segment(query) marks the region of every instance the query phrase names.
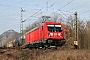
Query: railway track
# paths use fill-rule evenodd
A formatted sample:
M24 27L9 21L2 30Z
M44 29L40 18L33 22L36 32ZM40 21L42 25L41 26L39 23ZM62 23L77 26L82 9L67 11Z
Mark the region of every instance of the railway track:
M68 49L67 46L64 46L60 47L53 47L41 48L43 47L35 48L31 48L19 47L10 47L4 48L0 48L0 50L28 50L26 49L33 50L48 50L46 51L51 50L51 51L58 50L64 50Z

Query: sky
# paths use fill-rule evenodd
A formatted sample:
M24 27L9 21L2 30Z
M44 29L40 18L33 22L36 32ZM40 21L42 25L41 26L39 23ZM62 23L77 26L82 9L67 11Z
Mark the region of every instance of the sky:
M20 32L20 26L21 10L21 6L23 10L22 14L23 20L27 19L26 20L24 23L24 27L23 25L24 28L30 24L31 24L35 21L39 19L38 18L44 15L46 16L50 16L53 15L51 14L55 12L56 13L63 14L61 13L66 14L62 16L65 18L66 18L71 15L75 13L76 11L78 14L78 18L84 20L89 20L90 18L90 0L0 0L0 27L1 25L0 30L0 34L1 34L6 31L10 29L12 29L18 32Z

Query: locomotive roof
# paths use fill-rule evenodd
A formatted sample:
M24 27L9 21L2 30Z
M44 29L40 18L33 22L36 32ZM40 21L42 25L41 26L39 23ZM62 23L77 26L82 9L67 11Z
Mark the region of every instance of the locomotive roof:
M38 26L34 28L27 32L26 33L26 34L40 27Z
M43 23L50 24L62 24L59 22L45 22Z

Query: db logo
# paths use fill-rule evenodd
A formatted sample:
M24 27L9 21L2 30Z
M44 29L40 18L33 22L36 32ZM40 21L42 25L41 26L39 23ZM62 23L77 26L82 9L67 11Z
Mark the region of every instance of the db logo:
M54 33L54 35L57 35L57 33Z

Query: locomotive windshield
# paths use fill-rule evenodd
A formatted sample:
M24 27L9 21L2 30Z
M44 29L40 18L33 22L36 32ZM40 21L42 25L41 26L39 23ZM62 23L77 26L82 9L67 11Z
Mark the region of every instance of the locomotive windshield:
M62 30L61 25L47 25L48 27L48 31L53 32L61 32Z

